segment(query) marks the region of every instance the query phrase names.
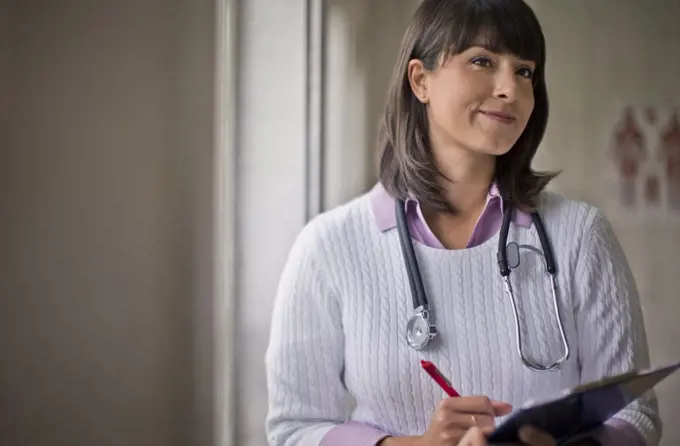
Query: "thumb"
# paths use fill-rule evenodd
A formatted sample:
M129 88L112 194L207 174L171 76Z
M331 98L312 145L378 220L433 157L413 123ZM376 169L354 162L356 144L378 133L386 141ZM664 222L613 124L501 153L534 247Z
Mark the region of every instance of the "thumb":
M475 426L469 429L465 434L459 443L459 446L488 446L486 439L481 429Z
M511 404L505 402L497 401L492 401L492 406L494 410L494 415L497 416L503 416L508 414L512 411L513 407Z

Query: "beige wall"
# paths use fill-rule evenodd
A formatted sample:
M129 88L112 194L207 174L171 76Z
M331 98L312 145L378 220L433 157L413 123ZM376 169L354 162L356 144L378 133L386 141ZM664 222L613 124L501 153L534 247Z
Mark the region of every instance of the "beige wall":
M264 355L268 340L272 305L281 270L287 258L290 247L305 222L307 157L306 152L306 79L305 75L306 55L305 0L272 1L268 0L249 0L241 4L238 71L240 77L238 118L238 160L237 189L238 211L235 216L237 233L236 274L238 303L235 322L237 327L235 353L237 379L237 408L236 433L238 446L265 446L264 419L267 409L266 379L264 365Z
M8 49L9 43L8 39L9 35L8 28L8 5L6 1L0 1L0 129L3 129L6 124L6 118L8 107L7 96L8 57ZM4 132L0 132L0 138L3 138ZM4 142L0 139L0 145Z
M0 122L0 229L0 443L8 446L112 444L138 445L207 444L210 434L210 391L192 384L201 376L209 388L212 380L205 352L195 347L194 312L200 300L195 285L194 256L199 254L194 237L207 222L192 216L206 204L191 197L205 184L193 185L193 166L203 168L208 179L211 165L202 165L212 147L212 35L214 15L211 2L172 2L140 0L110 2L74 1L67 2L3 0L0 46L1 103L7 119Z
M347 200L371 186L375 180L374 157L373 151L379 120L387 90L387 83L391 75L401 39L410 18L417 5L413 0L376 0L369 2L362 0L328 0L328 14L326 110L326 132L325 145L326 167L324 181L324 200L326 208L330 208Z

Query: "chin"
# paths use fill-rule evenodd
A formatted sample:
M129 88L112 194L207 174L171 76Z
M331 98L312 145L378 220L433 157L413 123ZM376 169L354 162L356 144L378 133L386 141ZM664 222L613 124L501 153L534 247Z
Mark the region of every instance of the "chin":
M489 153L495 156L499 156L507 154L512 148L512 146L503 146L499 148L497 148L494 150L490 150Z
M481 144L475 147L471 147L470 150L480 154L496 156L504 155L509 152L512 148L514 144L488 144Z

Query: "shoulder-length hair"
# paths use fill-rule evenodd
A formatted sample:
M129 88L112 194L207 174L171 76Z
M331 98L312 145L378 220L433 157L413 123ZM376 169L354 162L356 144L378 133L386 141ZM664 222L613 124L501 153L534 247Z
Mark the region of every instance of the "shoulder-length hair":
M522 0L424 0L415 13L403 39L388 91L386 103L378 134L378 174L380 182L391 196L401 199L414 199L434 209L455 212L443 197L440 182L442 175L435 165L434 158L430 147L426 106L415 97L408 79L408 63L414 59L421 60L427 70L435 70L440 61L469 48L480 34L486 37L486 42L495 52L512 54L536 64L533 76L534 109L524 131L510 150L496 159L495 180L504 202L525 211L536 209L538 195L557 172L537 172L531 169L531 163L545 132L549 110L545 76L546 49L544 37L539 22L530 7Z

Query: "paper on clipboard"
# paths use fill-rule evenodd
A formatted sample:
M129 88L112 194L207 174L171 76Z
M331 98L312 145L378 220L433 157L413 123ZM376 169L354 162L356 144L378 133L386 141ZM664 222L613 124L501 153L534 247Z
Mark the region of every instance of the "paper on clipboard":
M491 444L512 444L519 441L518 432L522 426L529 424L550 434L559 444L600 426L617 413L680 368L680 362L670 365L638 372L630 372L581 385L564 391L553 397L527 403L511 414L489 435L488 440Z

